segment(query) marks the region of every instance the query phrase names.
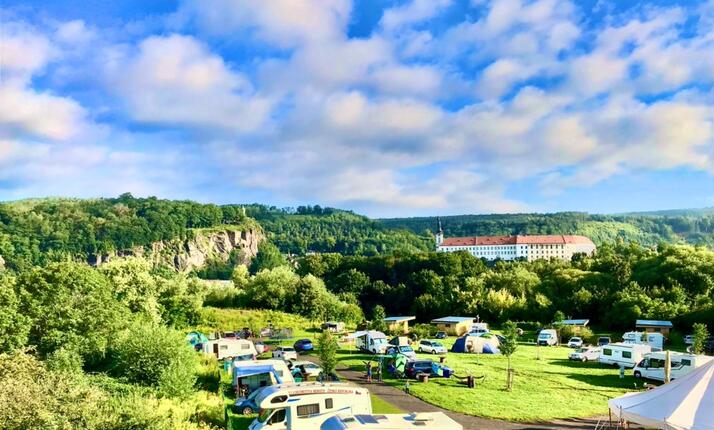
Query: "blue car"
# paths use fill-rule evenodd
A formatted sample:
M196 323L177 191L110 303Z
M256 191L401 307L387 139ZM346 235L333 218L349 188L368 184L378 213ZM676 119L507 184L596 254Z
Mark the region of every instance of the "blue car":
M237 398L233 407L233 412L243 415L249 415L258 412L259 408L255 402L256 394L260 391L259 389L254 391L246 398Z
M314 347L311 340L309 339L301 339L297 341L296 341L294 345L294 349L299 352L311 351L314 350Z

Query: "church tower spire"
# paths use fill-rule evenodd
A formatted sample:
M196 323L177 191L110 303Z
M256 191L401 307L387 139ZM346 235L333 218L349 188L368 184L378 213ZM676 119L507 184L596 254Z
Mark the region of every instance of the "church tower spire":
M438 248L444 240L444 236L441 222L440 217L437 217L438 229L437 233L435 236L436 246L438 251Z

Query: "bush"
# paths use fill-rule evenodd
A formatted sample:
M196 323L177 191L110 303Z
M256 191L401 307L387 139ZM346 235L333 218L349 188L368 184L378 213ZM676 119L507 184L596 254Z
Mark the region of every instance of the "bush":
M196 380L197 356L184 339L184 335L179 332L167 327L136 323L120 335L111 350L112 370L115 375L124 377L133 382L157 388L160 395L174 397L184 397L192 392Z
M437 331L435 327L429 324L415 324L410 331L420 339L428 338L433 336Z

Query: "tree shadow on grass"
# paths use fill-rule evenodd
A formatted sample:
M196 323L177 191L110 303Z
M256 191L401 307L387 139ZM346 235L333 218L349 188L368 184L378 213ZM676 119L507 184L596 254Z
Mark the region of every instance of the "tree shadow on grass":
M594 387L603 387L615 389L642 390L644 382L631 376L627 376L621 380L618 374L608 375L596 375L578 374L568 375L568 378L582 382Z

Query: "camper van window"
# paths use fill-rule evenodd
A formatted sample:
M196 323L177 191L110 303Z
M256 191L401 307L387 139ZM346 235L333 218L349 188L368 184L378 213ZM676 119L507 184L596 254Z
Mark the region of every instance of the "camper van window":
M604 350L603 348L603 355L610 356L612 356L612 350L610 349L605 348Z
M681 361L681 365L686 366L691 366L692 364L691 360L689 359L682 359Z
M275 423L279 423L285 421L286 414L286 410L284 409L278 409L272 416L270 419L271 424Z
M630 351L622 351L622 357L625 358L632 358L632 352Z
M244 343L241 345L241 349L250 349L250 344L246 343Z
M280 395L282 396L277 396L272 399L271 402L272 403L282 403L286 401L287 400L287 396L285 395Z
M328 409L332 409L333 407L333 400L332 398L329 398L325 399L325 408Z
M662 360L656 359L650 359L650 367L653 368L659 368L664 367L663 364Z
M222 350L226 350L228 349L228 345L221 345L220 348Z
M309 404L307 405L298 406L297 409L297 413L298 417L305 417L316 414L319 414L319 404Z

